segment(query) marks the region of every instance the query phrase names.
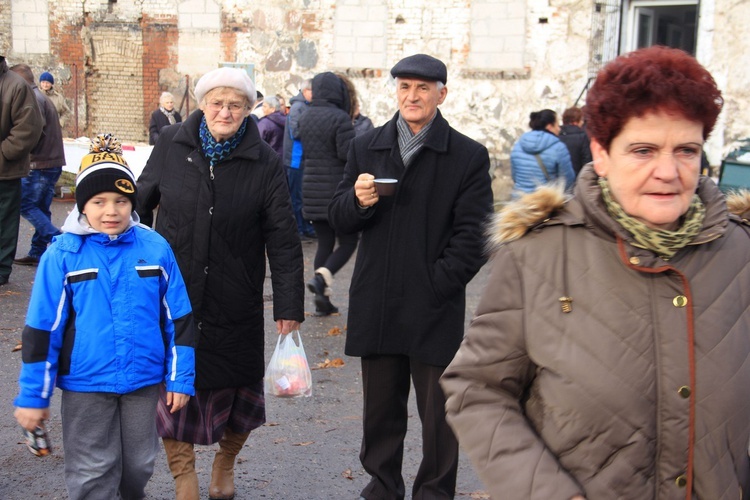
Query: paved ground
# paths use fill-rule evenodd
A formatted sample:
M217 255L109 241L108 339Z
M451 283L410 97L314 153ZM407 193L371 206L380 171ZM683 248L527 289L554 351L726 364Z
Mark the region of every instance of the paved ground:
M322 319L308 316L302 329L305 348L312 368L328 359L342 358L345 364L342 368L313 369L314 390L312 398L289 400L270 397L267 401L267 424L253 433L238 458L236 469L237 499L355 499L369 480L358 460L361 425L361 392L359 359L345 356L343 352L347 309L346 295L353 266L353 260L338 274L332 301L340 308L341 314ZM29 499L67 499L63 481L64 451L61 446L61 429L59 413L59 397L53 397L52 416L48 425L54 453L46 458L36 458L26 450L21 438L21 432L12 415L21 351L12 352L20 341L28 298L34 278L34 268L15 266L9 283L0 290L0 500ZM421 454L418 417L413 395L410 402L410 429L405 442L404 475L408 492L415 474ZM147 490L149 499L173 499L172 480L162 451L157 459L155 472ZM456 498L488 498L467 459L461 455ZM214 446L197 447L197 466L203 499L208 497L207 492ZM481 271L469 287L467 310L472 313L486 277ZM33 229L22 219L18 256L26 255ZM54 222L60 226L73 204L55 201L53 205ZM310 277L315 244L304 244L306 277ZM276 340L275 335L269 335L266 342L266 359L270 358ZM268 310L266 331L275 331ZM309 296L306 303L308 312L315 309Z

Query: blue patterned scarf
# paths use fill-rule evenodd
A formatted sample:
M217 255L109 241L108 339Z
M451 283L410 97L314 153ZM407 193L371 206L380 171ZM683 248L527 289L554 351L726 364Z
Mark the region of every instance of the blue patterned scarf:
M248 118L245 118L237 132L228 140L222 142L218 142L214 139L209 130L207 124L206 119L204 114L200 123L199 134L201 142L202 151L204 155L209 161L212 166L213 166L226 159L239 144L244 136L246 129Z

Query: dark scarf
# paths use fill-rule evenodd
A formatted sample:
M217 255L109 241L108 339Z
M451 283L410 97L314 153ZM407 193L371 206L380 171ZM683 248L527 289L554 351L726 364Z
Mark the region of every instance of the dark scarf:
M213 166L226 159L239 144L244 136L248 118L246 117L238 130L232 137L227 140L222 142L218 142L214 139L209 130L207 124L205 114L201 120L199 133L203 155L207 158L212 166Z
M427 135L437 113L417 134L413 133L409 125L399 112L397 122L398 140L401 157L405 167L408 167L414 157L422 149Z

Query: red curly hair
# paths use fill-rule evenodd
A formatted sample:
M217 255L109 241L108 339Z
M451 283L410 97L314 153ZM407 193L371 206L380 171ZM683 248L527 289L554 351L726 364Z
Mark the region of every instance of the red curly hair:
M703 139L711 133L723 106L723 98L712 76L697 60L682 50L659 46L652 46L620 56L606 65L598 74L595 83L588 92L585 109L587 133L608 151L613 140L632 117L641 117L650 112L663 111L680 115L689 120L703 123Z

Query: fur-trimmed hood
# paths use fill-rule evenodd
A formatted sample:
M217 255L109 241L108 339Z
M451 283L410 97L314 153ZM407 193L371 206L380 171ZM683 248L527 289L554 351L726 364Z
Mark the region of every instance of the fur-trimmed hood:
M559 182L540 186L536 191L526 194L510 203L492 217L487 230L487 253L494 253L498 246L521 238L530 230L567 211L573 198L565 192L564 185ZM706 219L712 226L718 224L726 227L727 216L739 218L750 226L750 191L742 190L730 193L725 198L713 181L704 177L699 182L698 192L705 204L711 207ZM587 212L596 214L598 219L610 217L602 211L603 202L598 206L592 206L594 197L600 198L596 175L590 164L582 170L576 187L575 200L584 204Z

